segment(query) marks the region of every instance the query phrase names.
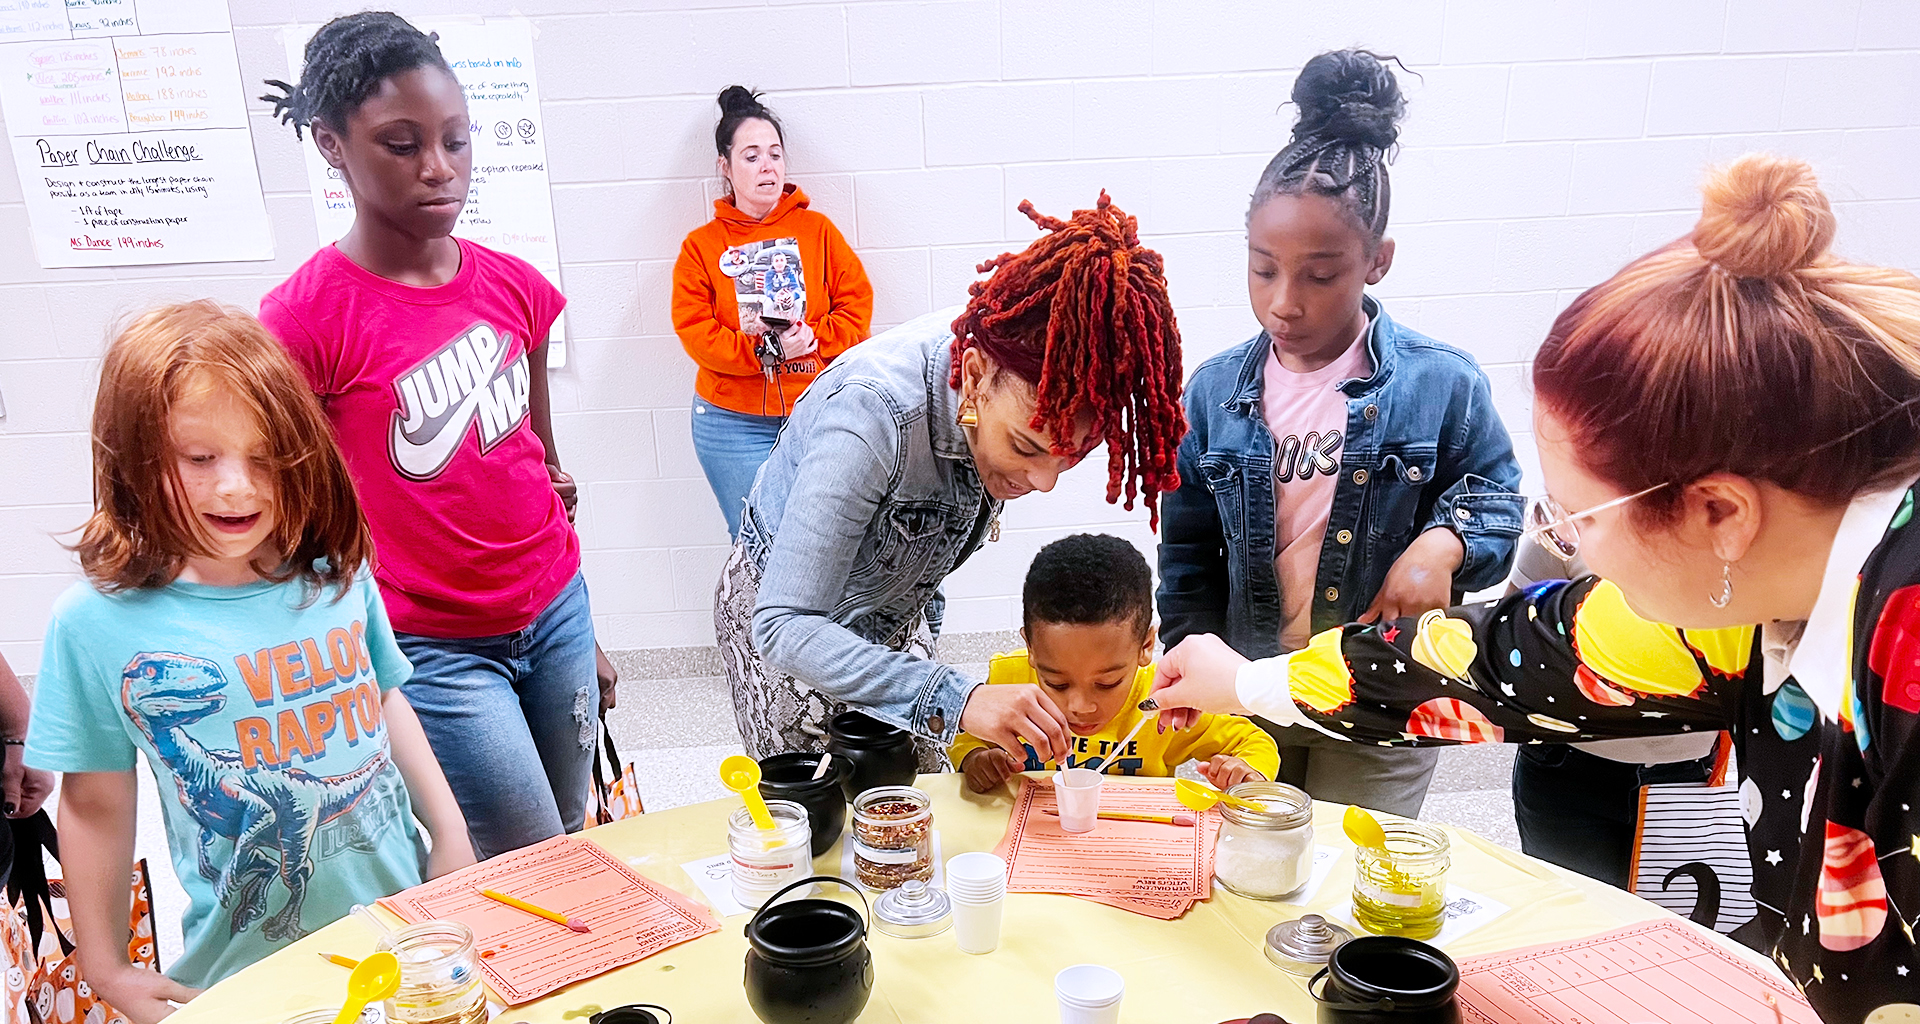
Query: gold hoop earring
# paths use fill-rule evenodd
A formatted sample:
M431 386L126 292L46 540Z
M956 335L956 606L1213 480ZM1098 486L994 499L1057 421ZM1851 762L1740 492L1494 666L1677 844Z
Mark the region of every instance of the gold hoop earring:
M1733 596L1733 587L1730 576L1730 563L1723 563L1723 579L1720 594L1709 596L1709 602L1716 608L1725 608L1730 604Z
M969 428L978 426L979 421L976 411L970 407L962 405L956 420L958 425Z

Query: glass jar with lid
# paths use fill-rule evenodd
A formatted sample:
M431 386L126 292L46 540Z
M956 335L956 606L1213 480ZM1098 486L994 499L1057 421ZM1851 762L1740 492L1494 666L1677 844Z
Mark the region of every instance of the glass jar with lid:
M1259 811L1221 804L1222 823L1215 849L1215 879L1228 891L1254 899L1274 900L1300 889L1310 879L1315 849L1311 799L1302 789L1283 783L1252 780L1233 787L1229 792L1259 807Z

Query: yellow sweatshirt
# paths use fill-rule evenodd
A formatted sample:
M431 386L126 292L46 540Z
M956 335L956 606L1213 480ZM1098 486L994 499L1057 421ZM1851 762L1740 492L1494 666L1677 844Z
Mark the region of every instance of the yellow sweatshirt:
M1206 760L1223 753L1243 759L1268 779L1275 778L1280 760L1274 740L1245 717L1205 713L1191 729L1161 733L1149 722L1122 752L1112 749L1144 715L1136 706L1148 695L1155 674L1152 665L1140 669L1121 711L1092 736L1068 734L1072 748L1065 767L1099 766L1109 754L1117 759L1117 774L1151 777L1172 777L1176 768L1190 760ZM1036 681L1025 649L993 656L989 668L987 684L1022 684ZM957 769L968 753L991 744L962 732L951 747L950 758ZM1026 744L1025 772L1057 768L1053 761L1042 761L1030 744Z

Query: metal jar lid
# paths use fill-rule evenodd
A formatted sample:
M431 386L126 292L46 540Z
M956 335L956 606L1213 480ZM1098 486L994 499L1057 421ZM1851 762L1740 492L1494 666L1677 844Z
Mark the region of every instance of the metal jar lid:
M1326 921L1321 915L1308 914L1297 920L1283 921L1268 931L1263 945L1266 958L1287 972L1310 977L1326 965L1334 949L1353 937L1353 933L1337 924Z
M948 930L951 925L950 901L945 891L914 878L880 895L873 904L873 913L879 924L879 930L894 937L911 939L935 936Z

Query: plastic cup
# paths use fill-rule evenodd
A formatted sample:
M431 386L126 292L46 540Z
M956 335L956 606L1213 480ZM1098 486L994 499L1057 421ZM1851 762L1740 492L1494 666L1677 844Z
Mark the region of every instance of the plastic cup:
M977 902L969 899L951 897L950 901L955 938L961 952L971 954L984 954L992 952L997 948L1000 937L1005 898L1001 897Z
M1098 816L1103 775L1091 769L1079 768L1067 768L1059 771L1054 778L1056 801L1063 831L1074 833L1090 832L1094 827Z
M946 866L947 889L950 897L978 902L999 899L1005 895L1008 866L1004 859L991 853L972 852L957 855L949 859Z
M1121 999L1124 993L1124 981L1118 973L1104 966L1085 964L1066 968L1056 975L1055 985L1062 1024L1118 1024Z

